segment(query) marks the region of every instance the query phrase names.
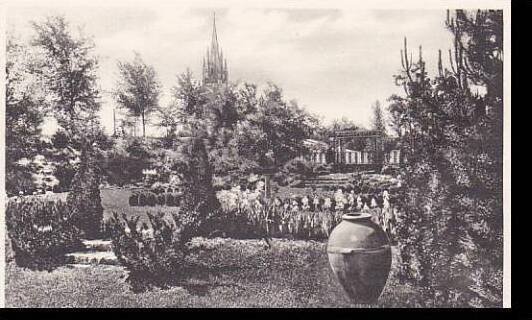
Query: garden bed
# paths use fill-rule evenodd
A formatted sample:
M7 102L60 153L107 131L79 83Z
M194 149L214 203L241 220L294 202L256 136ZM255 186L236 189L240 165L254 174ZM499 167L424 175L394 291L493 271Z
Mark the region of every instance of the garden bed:
M127 274L124 268L112 266L91 266L83 268L64 266L50 272L21 269L12 262L7 264L6 303L8 307L185 307L373 307L366 305L355 305L348 301L329 268L325 242L304 241L274 240L272 249L265 249L265 242L258 240L244 240L195 238L194 243L203 245L207 249L191 258L196 267L191 268L186 281L168 289L156 289L141 293L133 293L125 279ZM381 298L374 307L396 307L419 306L419 295L411 287L400 285L392 272Z

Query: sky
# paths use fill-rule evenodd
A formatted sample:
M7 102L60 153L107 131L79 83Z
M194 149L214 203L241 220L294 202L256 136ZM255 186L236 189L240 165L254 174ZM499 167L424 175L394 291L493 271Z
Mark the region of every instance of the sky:
M216 12L217 31L219 43L227 60L230 81L252 82L263 85L270 81L282 87L286 100L296 100L298 104L327 122L337 118L346 117L363 126L370 126L373 104L378 99L385 108L389 96L395 93L402 94L402 88L396 86L392 77L401 69L400 54L404 37L408 38L409 47L417 56L418 46L422 45L428 71L433 74L436 69L439 48L445 53L451 46L451 37L444 24L446 14L444 9L424 9L390 10L357 8L356 6L323 8L247 7L243 4L238 6L187 7L180 2L179 6L156 6L150 5L99 7L61 6L38 7L34 6L18 7L12 6L7 9L7 27L22 37L31 37L33 33L29 22L41 20L48 15L64 15L74 29L80 25L85 33L94 37L95 52L99 57L99 83L102 94L101 119L107 132L113 132L113 109L117 106L109 94L114 88L117 81L117 60L131 60L137 51L146 63L153 65L163 86L162 104L168 103L171 89L176 83L176 76L189 68L197 79L201 78L202 60L211 38L213 12Z

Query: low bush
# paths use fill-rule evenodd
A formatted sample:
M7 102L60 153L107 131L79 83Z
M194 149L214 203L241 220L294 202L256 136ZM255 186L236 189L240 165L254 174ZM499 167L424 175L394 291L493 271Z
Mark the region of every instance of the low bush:
M8 201L6 211L6 222L8 234L15 257L16 263L20 266L40 270L50 270L64 262L64 254L80 247L80 230L74 225L74 218L75 210L65 202L60 200L52 201L48 199L30 198L15 198Z
M157 203L157 196L156 194L152 192L148 192L147 195L147 201L146 201L148 206L155 206Z
M138 206L146 206L147 204L147 194L145 193L139 193L138 196Z

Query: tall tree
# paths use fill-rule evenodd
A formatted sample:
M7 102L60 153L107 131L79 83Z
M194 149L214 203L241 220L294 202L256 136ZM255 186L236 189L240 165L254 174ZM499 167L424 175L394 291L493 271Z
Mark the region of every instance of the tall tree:
M127 110L132 114L141 119L144 138L146 135L145 129L148 116L157 108L161 87L155 69L144 62L139 54L135 52L135 56L132 62L118 61L119 79L115 93L116 100L119 105Z
M88 119L95 120L95 115L100 107L96 72L98 64L97 58L93 53L94 44L91 38L87 37L81 30L76 36L63 16L51 16L40 22L33 22L32 26L37 33L31 43L41 50L43 56L41 68L42 75L45 79L47 88L51 94L49 98L52 110L60 126L64 128L69 134L71 139L77 139L86 136L87 130L93 128Z
M500 306L502 302L502 156L500 151L502 147L502 11L488 11L466 12L458 9L452 19L448 16L447 25L454 35L454 50L449 52L449 68L444 68L440 53L437 75L432 79L428 77L420 46L418 60L414 62L408 52L406 40L401 55L403 71L396 78L398 84L404 86L405 96L392 96L391 111L396 113L396 119L402 133L401 142L408 159L404 174L406 185L403 213L399 216L398 233L401 261L399 274L402 279L415 282L423 287L433 305L440 306ZM473 90L473 85L486 86L486 94L482 95Z

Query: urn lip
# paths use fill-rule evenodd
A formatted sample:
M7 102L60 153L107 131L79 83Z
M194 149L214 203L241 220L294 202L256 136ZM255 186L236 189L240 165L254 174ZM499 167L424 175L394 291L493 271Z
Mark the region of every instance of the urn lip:
M342 216L342 220L352 221L361 220L371 219L372 215L368 213L364 213L360 212L361 213L351 213L345 214Z

